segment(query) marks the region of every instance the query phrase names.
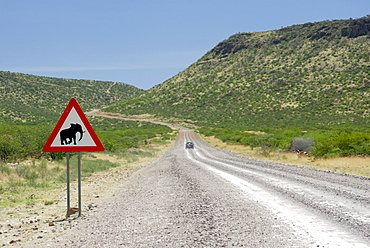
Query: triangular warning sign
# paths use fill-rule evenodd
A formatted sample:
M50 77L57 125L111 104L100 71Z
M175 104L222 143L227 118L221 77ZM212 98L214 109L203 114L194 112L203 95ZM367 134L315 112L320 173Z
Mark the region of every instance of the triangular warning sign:
M104 151L104 148L91 126L83 112L77 102L76 99L72 98L63 113L46 143L42 150L42 151L47 152L81 152Z

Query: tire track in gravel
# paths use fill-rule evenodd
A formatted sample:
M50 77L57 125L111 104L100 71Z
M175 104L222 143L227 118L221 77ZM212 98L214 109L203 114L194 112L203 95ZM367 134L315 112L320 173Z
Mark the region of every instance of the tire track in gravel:
M218 149L208 147L204 142L197 142L195 151L187 151L188 157L196 162L202 167L209 170L238 187L250 198L253 198L271 211L284 219L307 239L314 243L319 247L368 247L370 231L370 197L369 193L370 181L366 178L337 174L297 167L246 159L227 154L222 159ZM193 134L189 133L187 139L196 139ZM216 155L211 155L213 151Z

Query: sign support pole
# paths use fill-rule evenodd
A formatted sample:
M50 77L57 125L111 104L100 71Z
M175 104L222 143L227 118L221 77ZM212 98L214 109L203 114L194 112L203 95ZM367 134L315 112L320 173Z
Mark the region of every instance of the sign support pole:
M81 204L82 206L81 201L81 154L82 153L78 152L78 207L79 215L77 216L81 217L81 213L82 209Z
M70 163L69 165L70 159L70 152L67 152L66 155L67 167L66 171L67 175L67 218L70 217Z

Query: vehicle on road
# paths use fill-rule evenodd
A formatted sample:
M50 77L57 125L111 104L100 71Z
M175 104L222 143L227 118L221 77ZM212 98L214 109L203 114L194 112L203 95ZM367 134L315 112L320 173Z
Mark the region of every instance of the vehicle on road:
M186 142L185 148L188 149L194 149L194 143L192 142Z

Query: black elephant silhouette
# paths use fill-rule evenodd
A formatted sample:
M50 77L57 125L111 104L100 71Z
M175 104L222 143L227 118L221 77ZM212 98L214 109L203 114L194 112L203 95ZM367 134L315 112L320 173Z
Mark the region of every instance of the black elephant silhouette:
M80 134L80 139L77 141L81 141L81 140L83 137L83 133L87 131L82 131L82 127L80 124L76 123L72 123L70 124L71 126L67 129L63 129L60 133L60 137L61 145L67 145L73 142L74 145L76 145L76 135L78 131Z

